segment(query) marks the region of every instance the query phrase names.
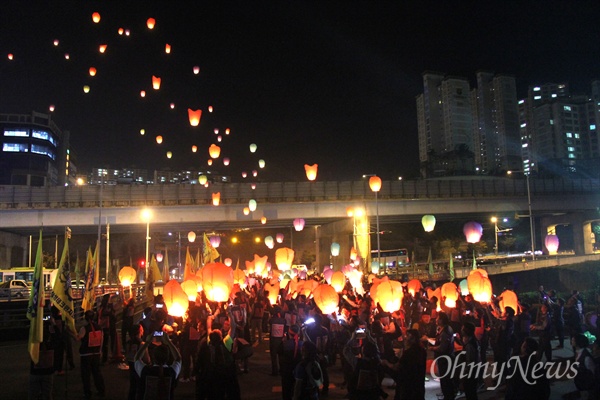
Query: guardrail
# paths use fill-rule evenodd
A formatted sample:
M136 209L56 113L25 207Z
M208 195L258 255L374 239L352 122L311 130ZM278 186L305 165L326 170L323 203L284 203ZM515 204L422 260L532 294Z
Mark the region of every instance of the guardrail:
M314 201L339 201L373 199L373 194L365 180L359 181L321 182L258 182L253 190L248 183L213 183L207 188L202 185L182 184L134 185L105 185L38 187L16 186L0 186L0 209L81 208L98 207L102 201L102 207L121 207L195 205L212 204L212 193L220 191L222 204L240 204L247 203L249 199L270 203ZM420 199L527 196L527 182L523 179L498 179L386 181L385 180L379 193L379 199ZM550 196L560 194L600 194L600 179L536 179L530 178L530 190L532 196Z

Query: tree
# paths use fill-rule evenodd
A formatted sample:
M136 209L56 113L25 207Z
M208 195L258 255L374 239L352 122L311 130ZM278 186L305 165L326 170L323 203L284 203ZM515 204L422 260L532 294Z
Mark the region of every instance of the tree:
M503 236L500 240L500 244L510 253L511 250L517 240L515 237L511 236Z

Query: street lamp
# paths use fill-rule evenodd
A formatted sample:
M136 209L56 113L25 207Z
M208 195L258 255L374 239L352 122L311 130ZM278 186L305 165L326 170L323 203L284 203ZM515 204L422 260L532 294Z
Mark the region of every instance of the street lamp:
M381 253L380 244L380 231L379 222L378 199L378 192L380 191L382 184L381 178L375 175L371 175L369 179L369 186L371 190L375 193L376 207L376 228L377 230L376 234L377 240L378 260L378 264L380 264ZM362 175L365 177L368 175Z
M495 241L495 255L497 258L498 254L498 232L497 217L492 217L490 221L494 223Z
M152 210L148 209L149 208L144 208L141 212L141 217L142 221L146 222L146 237L145 260L145 269L146 267L145 276L145 280L147 280L148 274L149 247L150 236L149 233L149 225L153 215Z
M512 171L508 170L506 174L510 175L514 172L520 172L524 174L526 179L527 196L528 202L528 208L530 224L531 249L532 257L532 261L535 261L535 245L534 226L534 222L532 213L530 185L529 174L531 174L527 171Z

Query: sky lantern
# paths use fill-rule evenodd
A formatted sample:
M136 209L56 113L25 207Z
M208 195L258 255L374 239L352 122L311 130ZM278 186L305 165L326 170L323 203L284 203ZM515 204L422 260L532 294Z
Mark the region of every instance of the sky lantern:
M251 184L251 189L254 190L256 189L256 184L254 183Z
M313 181L316 179L318 170L318 164L311 165L305 164L304 166L307 178L309 181Z
M161 135L157 135L159 136L156 136L156 142L157 144L161 144L163 141L163 137Z
M65 53L65 54L64 56L67 61L68 59L69 61L70 57L69 53ZM9 57L9 59L13 60L12 59L12 58Z
M198 293L196 281L192 279L189 279L184 281L181 285L182 290L186 293L187 296L189 301L195 301L196 298Z
M244 207L243 210L243 214L245 215L249 215L250 213L250 209L248 207Z
M123 35L124 31L125 30L121 27L119 28L118 29L118 33L119 35Z
M220 203L220 192L215 192L217 193L212 193L212 201L214 206L218 206Z
M195 241L196 237L196 233L194 231L190 231L188 234L188 240L191 244L192 243Z
M283 247L276 250L275 256L276 260L276 264L279 270L285 271L290 269L293 263L295 251L288 247Z
M226 128L225 130L225 134L228 135L229 135L231 130L229 129L231 128Z
M182 317L188 309L189 305L188 295L186 294L177 280L172 279L168 281L165 285L163 289L163 296L167 310L169 315L176 317Z
M131 284L135 282L137 274L135 270L131 267L130 266L126 266L120 269L118 276L119 280L122 286L127 287L131 286Z
M545 241L545 245L550 255L556 255L559 247L559 240L558 236L553 234L550 234L546 236Z
M273 305L277 304L277 300L279 295L280 284L279 281L274 279L270 282L266 283L264 286L264 292L268 292L268 297L267 297L271 305Z
M448 282L441 286L441 294L444 299L444 303L446 307L452 308L456 308L456 303L458 299L458 290L455 284L451 282Z
M188 115L189 121L191 126L198 126L200 122L202 113L202 110L196 110L188 109Z
M520 309L517 296L515 292L511 290L506 290L502 292L498 298L499 300L499 306L502 314L505 314L506 307L510 307L515 311L515 315L519 313Z
M128 29L125 30L125 35L128 36L130 36L130 30Z
M175 104L174 103L170 103L170 109L174 109L175 108Z
M57 39L56 38L53 42L54 46L58 46L59 44L59 40Z
M89 71L89 75L92 76L92 77L96 75L97 71L95 67L90 67L88 73Z
M101 17L99 13L98 12L94 12L92 15L92 21L95 23L99 23L101 19Z
M381 282L377 287L376 295L377 299L376 300L384 311L391 313L396 311L400 309L402 303L403 295L403 291L402 286L400 282L391 280L386 280L388 281Z
M171 45L167 43L165 46L165 52L166 54L170 54L171 52Z
M478 243L482 235L483 230L482 225L476 222L472 221L465 224L463 228L463 232L465 236L468 243Z
M276 235L276 239L277 243L283 243L284 239L284 234L282 233L277 233Z
M196 75L198 75L200 71L200 67L198 66L194 66L193 69L193 73ZM209 107L209 112L212 112L212 107Z
M219 157L221 149L220 147L214 144L210 144L212 145L209 148L209 154L211 158L215 159Z
M255 268L254 261L250 261L246 260L245 262L245 266L246 272L248 275L253 275L255 272Z
M226 156L223 160L223 162L224 166L228 166L230 163L230 159L227 157Z
M255 153L257 149L257 145L253 143L249 145L249 148L251 153Z
M408 292L414 297L416 293L421 291L422 287L420 280L416 279L411 279L407 284Z
M258 275L265 277L268 273L266 265L267 264L268 256L262 256L262 257L256 254L254 254L254 261L253 259L255 270L255 274Z
M262 222L260 223L264 225L265 223L266 225L267 219L264 215L263 217L261 217L260 221Z
M492 286L486 271L482 269L475 269L477 270L472 270L467 278L467 281L469 292L473 297L474 300L483 303L488 303L491 301L492 293Z
M331 285L335 290L337 293L341 293L343 290L346 284L346 277L342 271L336 271L332 274L331 281Z
M340 250L340 244L335 242L333 242L330 247L331 255L335 257L339 256Z
M255 199L250 199L248 205L249 208L251 212L254 212L257 208L257 203Z
M432 232L434 229L436 222L435 216L431 215L424 215L421 220L423 228L424 228L425 232Z
M99 52L101 53L105 53L106 49L107 49L107 45L105 44L101 44L99 47Z
M208 180L207 181L207 176L205 175L200 175L198 178L198 180L199 184L204 185L206 184Z
M167 152L166 154L168 159L171 159L172 157L172 153L171 151L167 151Z
M305 220L301 218L296 218L298 219L294 219L293 224L296 231L302 231L304 228L305 224Z
M146 96L146 92L145 90L141 90L140 93L140 97L144 98Z
M272 236L266 236L264 240L265 245L270 249L273 249L274 245L273 238Z
M85 93L89 93L90 89L90 86L86 85L84 85L83 88L83 92Z
M253 177L257 177L258 172L255 170L253 170L252 173Z
M218 135L219 133L219 129L217 128L216 127L213 131L215 135Z
M319 308L324 315L328 315L338 311L339 299L338 293L336 291L333 287L327 284L321 284L312 291L314 302Z
M461 294L461 295L465 296L469 294L468 285L467 279L464 279L459 282L459 287Z
M334 271L328 266L324 268L323 273L322 272L323 277L328 284L331 284L332 277L334 273Z
M215 249L219 247L221 242L221 240L220 236L216 235L214 235L209 238L210 243Z
M207 163L210 167L211 165L212 167L213 161L212 159L208 159L207 162Z
M8 59L9 60L13 61L12 60L14 59L14 55L11 53L10 53L7 55Z
M150 30L154 29L155 25L156 22L154 18L148 18L146 23L149 30L150 28Z
M140 135L144 136L145 134L145 129L141 128L143 129L140 129Z
M246 178L247 176L247 172L243 171L242 174L241 172L242 178Z
M162 262L164 257L162 253L158 253L157 252L156 257L157 262Z
M356 248L352 247L350 251L350 260L354 261L357 260L358 256L358 252L357 252Z
M382 184L381 178L380 178L377 176L371 176L369 179L369 185L370 189L374 192L379 192L381 188Z
M222 141L222 136L218 135L220 136L217 136L217 141L220 142Z
M262 159L261 158L258 162L259 168L261 168L261 169L265 167L265 161Z
M198 148L196 145L193 145L192 148L192 152L195 153L197 152Z
M154 90L159 90L160 88L161 82L161 78L156 76L152 76L152 86Z
M228 301L231 289L234 283L233 270L222 263L218 262L209 263L204 266L202 270L202 276L204 292L209 300L219 302L224 302Z
M238 284L239 285L241 289L243 289L247 286L246 279L247 277L244 271L238 268L236 268L233 272L234 284Z
M55 106L54 105L50 105L49 107L49 111L52 112L56 111L55 110Z
M230 258L225 258L224 262L226 266L230 267L232 264L232 259Z

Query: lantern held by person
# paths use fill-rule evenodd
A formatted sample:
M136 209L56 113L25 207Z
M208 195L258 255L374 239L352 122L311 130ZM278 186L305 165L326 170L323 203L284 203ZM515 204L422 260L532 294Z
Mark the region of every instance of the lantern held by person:
M486 271L482 269L475 269L477 270L472 270L467 278L467 282L469 291L475 301L483 303L488 303L491 301L492 293L492 286Z
M441 294L444 301L445 306L451 308L456 308L456 303L458 299L458 290L456 286L453 282L448 282L441 286Z
M187 296L189 301L195 301L196 298L198 293L197 289L197 285L196 281L192 279L187 279L189 280L184 281L181 285L182 290L186 293Z
M169 315L176 317L182 317L185 313L189 306L189 302L187 294L183 290L181 286L178 281L173 279L168 281L164 287L163 292L163 296Z
M331 286L327 284L319 284L312 292L315 303L319 308L324 315L328 315L338 311L339 297L337 291Z
M126 287L131 286L132 283L135 282L136 278L136 272L133 268L129 266L126 266L120 269L118 276L122 286Z
M422 285L419 279L413 279L408 282L407 286L409 294L410 294L414 297L416 293L421 291L422 289Z
M346 277L342 271L335 271L332 276L331 279L331 285L335 290L337 293L341 293L343 290L346 284Z
M209 300L219 302L225 302L229 299L229 295L234 282L233 274L233 270L224 264L219 262L209 263L204 266L202 270L202 276L204 292Z

